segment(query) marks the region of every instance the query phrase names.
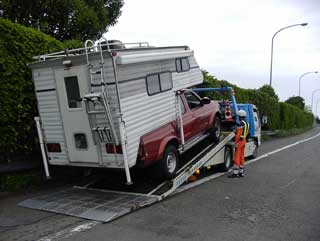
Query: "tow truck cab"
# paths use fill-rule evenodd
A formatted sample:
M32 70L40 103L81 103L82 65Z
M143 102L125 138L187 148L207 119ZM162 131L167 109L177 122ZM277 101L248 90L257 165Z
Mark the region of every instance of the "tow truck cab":
M260 146L261 144L261 124L258 110L256 106L252 104L237 104L239 110L243 110L246 111L247 114L246 119L247 123L249 123L250 127L249 132L251 140L252 138L255 142L256 141L257 146Z

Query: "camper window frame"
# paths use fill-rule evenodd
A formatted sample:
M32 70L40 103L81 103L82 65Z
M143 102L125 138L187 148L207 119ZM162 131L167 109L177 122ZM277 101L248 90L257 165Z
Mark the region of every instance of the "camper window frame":
M176 58L175 61L176 69L177 73L180 73L189 71L191 68L190 64L189 59L188 57L182 57L180 58ZM186 59L188 64L188 68L187 69L183 69L182 60L182 59ZM180 70L178 70L178 65L180 68Z
M74 77L76 78L77 88L78 86L79 96L81 100L81 92L79 80L79 76L77 74L73 73L74 74L70 74L63 77L64 82L64 86L66 95L67 105L69 111L78 110L83 108L83 106L82 102L78 100L77 102L80 102L80 106L74 107L70 107L69 97L68 92L66 80L68 78L74 78Z
M77 133L73 133L73 137L74 145L76 149L76 150L81 151L87 151L89 149L89 145L88 140L86 133L80 132L75 132ZM76 135L84 135L85 137L86 144L86 148L81 148L77 147L76 139Z
M157 94L166 92L172 90L173 88L172 72L170 71L161 71L163 72L151 73L153 74L148 74L145 78L146 87L148 95L149 96L157 95ZM159 92L151 93L149 92L148 79L151 76L157 76L158 78L159 90L160 90ZM170 75L170 79L171 87L172 88L166 89L163 90L161 86L161 77L160 79L161 74L165 74L163 73L169 73Z

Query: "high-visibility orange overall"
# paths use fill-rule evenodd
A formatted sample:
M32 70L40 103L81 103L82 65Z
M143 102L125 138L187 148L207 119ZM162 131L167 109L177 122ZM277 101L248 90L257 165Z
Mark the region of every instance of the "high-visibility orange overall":
M236 131L235 138L235 143L237 146L235 153L234 164L237 168L243 167L244 165L245 160L244 159L244 154L246 142L246 139L240 137L243 135L244 127L238 127Z
M236 130L235 139L235 143L237 146L235 154L234 163L234 174L238 174L238 170L243 173L243 170L245 161L244 157L245 153L246 140L249 130L249 124L244 121L241 121L243 125L244 126L239 126Z

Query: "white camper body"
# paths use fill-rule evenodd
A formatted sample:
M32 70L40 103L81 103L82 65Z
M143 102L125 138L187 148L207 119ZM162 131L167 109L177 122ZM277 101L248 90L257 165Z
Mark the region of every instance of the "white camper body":
M90 167L129 168L136 165L139 146L141 136L177 118L177 104L176 91L185 88L198 84L203 82L203 76L192 51L186 46L168 47L150 47L144 43L139 43L138 47L113 49L108 44L88 47L88 41L85 48L39 56L37 62L30 64L32 71L44 139L49 165L65 165ZM122 146L122 154L108 153L106 147L107 145ZM60 144L60 149L55 145ZM122 47L127 45L121 43Z

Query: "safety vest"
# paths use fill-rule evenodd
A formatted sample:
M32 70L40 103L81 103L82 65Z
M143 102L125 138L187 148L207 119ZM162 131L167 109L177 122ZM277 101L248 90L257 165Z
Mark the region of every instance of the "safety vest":
M248 135L249 131L249 123L245 122L247 121L242 120L243 126L243 131L241 137L242 139L246 139Z

